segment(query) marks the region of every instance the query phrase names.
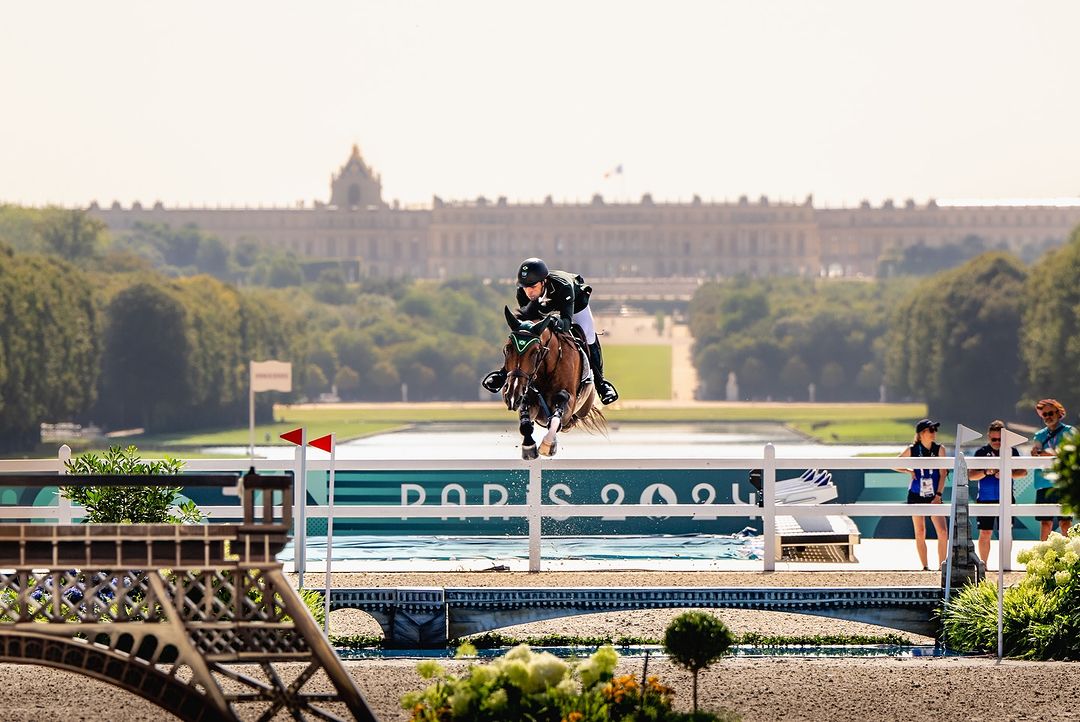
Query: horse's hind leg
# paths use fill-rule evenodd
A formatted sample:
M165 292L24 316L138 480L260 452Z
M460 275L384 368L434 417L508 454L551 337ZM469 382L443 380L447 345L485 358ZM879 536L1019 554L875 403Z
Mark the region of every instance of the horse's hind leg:
M536 443L532 435L534 426L529 414L527 405L523 404L519 411L519 430L523 438L522 445L522 458L526 460L537 459L537 450Z
M548 431L540 445L540 453L546 456L554 456L557 452L557 433L561 427L561 420L568 412L568 408L570 399L570 395L567 391L563 390L556 394L553 414L548 425Z

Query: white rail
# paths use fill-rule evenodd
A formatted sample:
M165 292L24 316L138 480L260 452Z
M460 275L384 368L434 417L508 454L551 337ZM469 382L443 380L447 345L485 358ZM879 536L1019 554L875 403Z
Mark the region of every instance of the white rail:
M831 515L866 516L949 516L952 505L938 504L874 503L836 504L776 504L776 471L814 468L880 470L911 469L953 470L955 457L867 457L821 458L777 457L775 446L766 443L761 457L698 459L600 459L582 460L560 459L520 460L372 459L347 462L349 471L526 471L529 478L525 504L361 505L334 505L306 504L302 510L297 500L293 518L299 520L305 517L344 519L517 517L529 522L529 571L541 571L541 523L543 518L594 517L611 516L615 504L542 504L541 481L542 471L763 469L763 505L698 503L688 504L617 504L619 517L677 516L693 518L761 517L764 537L763 569L775 570L776 515L820 516ZM68 523L79 514L67 500L59 499L57 506L0 506L0 519L55 520ZM1001 504L979 504L979 515L1003 515L1010 520L998 527L1010 531L1013 516L1061 516L1060 507L1050 504L1013 504L1006 501L1004 510ZM1045 469L1054 461L1049 457L963 457L969 468L997 469L1002 479L1005 469ZM70 450L64 445L56 459L22 460L0 460L0 487L5 473L63 473ZM247 471L253 464L245 459L193 459L184 461L185 471ZM306 482L297 460L256 460L253 467L260 471L294 470L301 486L296 499L307 499ZM241 515L239 504L200 507L209 517L234 518ZM303 575L306 564L306 549L303 534L295 538L295 569ZM1012 568L1009 531L1002 538L1005 553L1003 568ZM307 468L315 471L330 470L330 460L307 460Z

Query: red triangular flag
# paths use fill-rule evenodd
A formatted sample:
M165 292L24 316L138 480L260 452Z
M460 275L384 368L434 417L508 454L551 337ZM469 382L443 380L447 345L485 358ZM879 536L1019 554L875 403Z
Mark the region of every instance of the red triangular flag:
M307 445L320 449L329 453L332 451L333 435L328 435L309 441Z
M280 435L280 438L295 445L301 445L303 442L303 428L299 428Z

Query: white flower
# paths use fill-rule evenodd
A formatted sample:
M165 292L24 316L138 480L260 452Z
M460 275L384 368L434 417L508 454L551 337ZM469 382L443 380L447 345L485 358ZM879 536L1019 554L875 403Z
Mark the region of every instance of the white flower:
M466 715L474 698L474 693L469 687L459 687L449 698L449 702L451 706L454 717L461 719Z
M508 701L507 693L505 689L499 688L486 697L481 703L481 707L486 710L497 711L503 708L507 705Z
M471 668L470 673L471 681L478 686L483 686L492 682L498 677L499 672L494 665L476 665Z
M556 689L559 693L569 697L576 697L582 693L582 686L579 681L571 678L564 678L556 687Z
M1059 555L1064 552L1068 543L1068 539L1064 536L1056 532L1052 532L1047 540L1050 544L1053 550Z
M1062 570L1057 572L1054 576L1055 582L1058 585L1064 585L1068 583L1071 579L1071 573L1067 570Z
M579 674L583 687L588 688L596 684L600 679L611 675L617 663L618 655L610 645L604 645L579 666Z
M504 663L502 670L511 684L521 689L525 690L529 677L529 669L525 662L519 659L515 659Z
M547 651L539 654L534 654L532 659L528 666L529 672L528 691L537 692L556 685L563 680L570 667L562 660Z
M504 659L509 661L520 660L526 663L531 659L532 655L531 649L528 644L521 644L509 650L504 656Z

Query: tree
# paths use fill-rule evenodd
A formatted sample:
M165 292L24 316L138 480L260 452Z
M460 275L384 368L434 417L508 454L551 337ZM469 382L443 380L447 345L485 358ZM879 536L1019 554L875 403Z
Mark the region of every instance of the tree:
M340 305L350 302L351 295L345 284L344 276L340 268L329 268L321 271L313 292L314 298L320 302L335 305Z
M889 335L886 369L887 384L897 393L926 401L932 416L965 422L975 427L984 426L987 419L1005 417L1012 411L1021 389L1019 324L1023 290L1027 273L1023 265L1009 253L993 252L978 257L959 267L924 280L898 308Z
M75 210L49 209L39 223L39 231L48 251L65 259L75 261L97 256L106 228L103 222L90 216L85 211Z
M359 374L348 366L341 366L335 375L334 382L339 397L344 400L354 400L358 398L361 386L361 380Z
M40 422L78 418L90 408L96 393L96 381L101 356L100 317L89 278L73 266L57 258L34 255L23 256L0 250L0 413L0 448L16 451L31 448L39 442Z
M806 393L812 377L806 364L798 355L788 358L781 371L779 380L788 393L797 398L802 398Z
M878 382L869 387L847 382L829 387L828 381L855 379L864 366L881 363L884 347L881 341L887 330L890 312L898 297L914 283L908 279L867 283L822 279L741 279L700 286L690 305L690 326L695 338L694 361L710 398L723 397L727 376L732 371L737 373L741 393L750 399L791 394L802 398L810 381L823 380L823 394L837 401L877 399Z
M314 364L308 364L305 369L303 385L303 392L308 399L316 399L320 393L325 392L329 386L326 376L318 365Z
M1080 377L1080 291L1077 287L1076 275L1080 270L1080 228L1076 228L1066 245L1046 255L1033 267L1023 290L1023 317L1019 346L1027 371L1025 382L1027 400L1032 401L1047 397L1057 398L1070 410L1080 408L1080 393L1075 380Z
M698 676L700 671L710 665L724 655L734 642L734 636L725 624L718 618L705 612L691 611L679 615L666 628L663 643L664 651L675 663L688 669L693 677L693 709L696 714L698 710Z
M187 332L185 308L176 290L152 282L141 282L120 291L108 305L106 312L105 350L102 367L100 408L111 422L125 425L136 423L149 431L169 416L173 409L185 407L192 396L189 375L192 344Z

